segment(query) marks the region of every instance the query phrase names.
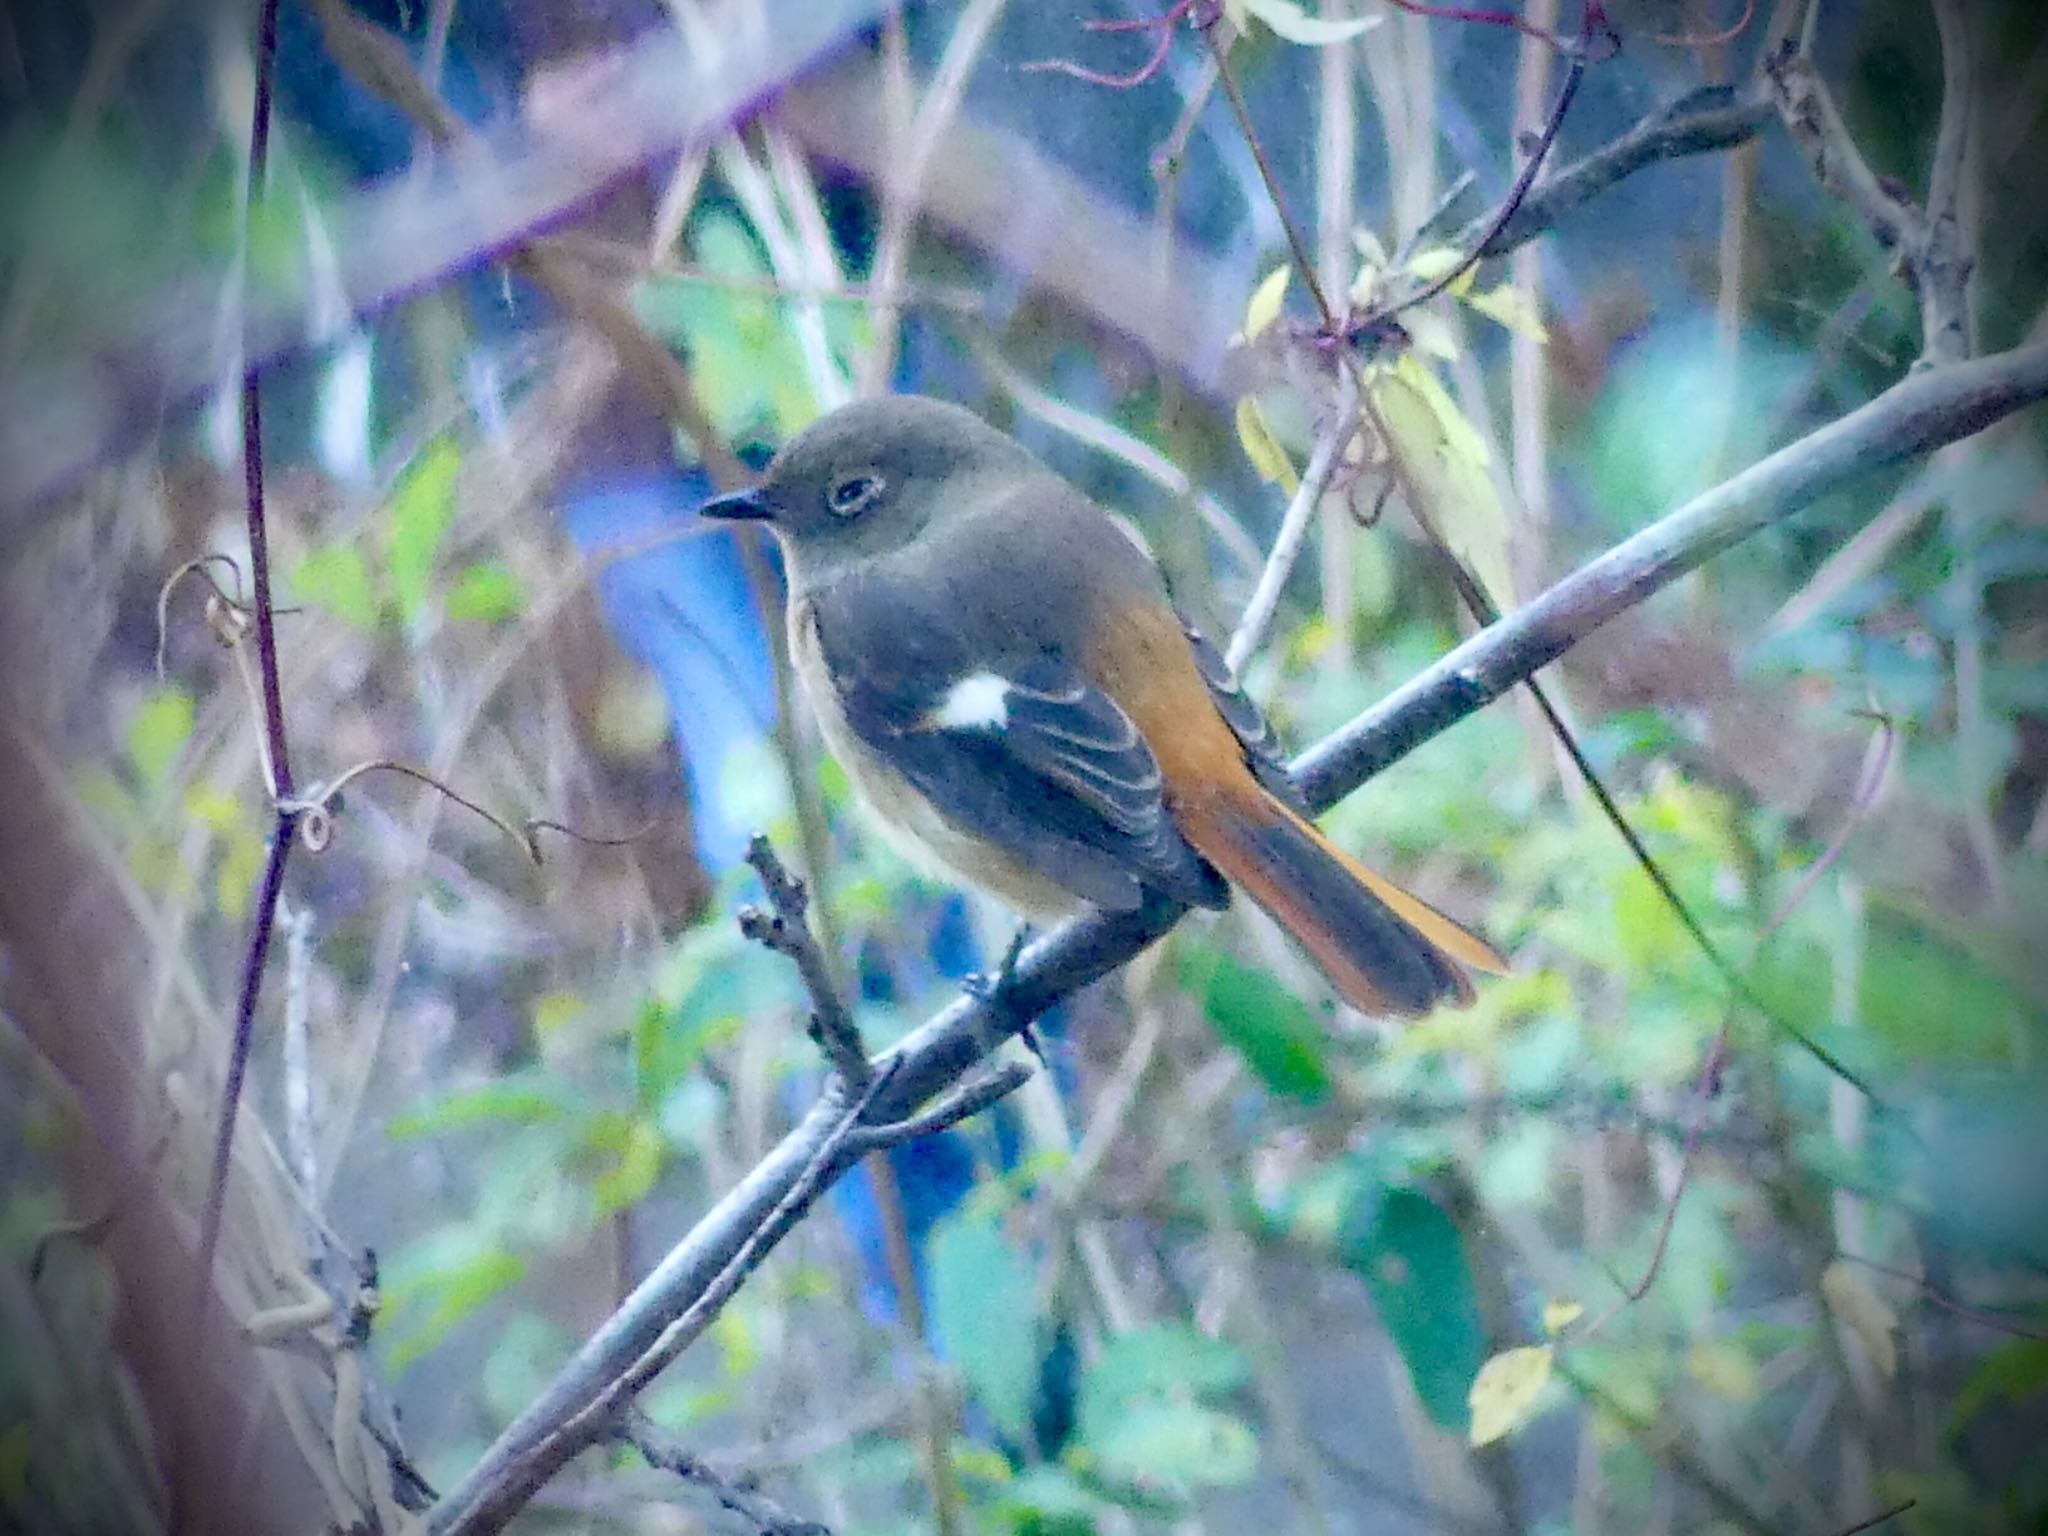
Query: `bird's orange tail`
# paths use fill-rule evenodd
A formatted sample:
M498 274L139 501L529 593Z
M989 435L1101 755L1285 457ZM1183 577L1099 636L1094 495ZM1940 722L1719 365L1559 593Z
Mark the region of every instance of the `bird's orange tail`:
M1489 944L1424 902L1378 876L1328 841L1315 827L1253 783L1181 807L1177 818L1185 835L1210 863L1243 889L1305 947L1348 1002L1367 1013L1417 1016L1446 1000L1462 1006L1474 997L1466 968L1502 973L1506 963Z

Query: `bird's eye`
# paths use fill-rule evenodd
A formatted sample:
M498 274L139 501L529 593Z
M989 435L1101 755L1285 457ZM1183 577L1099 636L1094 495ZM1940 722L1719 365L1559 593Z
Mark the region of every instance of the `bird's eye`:
M827 494L827 504L833 514L842 518L851 518L867 508L883 490L883 482L880 476L870 472L850 476L834 483Z

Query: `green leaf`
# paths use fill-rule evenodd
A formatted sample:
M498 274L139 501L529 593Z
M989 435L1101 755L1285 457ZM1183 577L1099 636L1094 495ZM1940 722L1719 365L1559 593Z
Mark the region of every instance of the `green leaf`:
M1179 1392L1208 1397L1229 1394L1248 1380L1249 1369L1240 1350L1226 1341L1212 1338L1185 1324L1157 1324L1112 1337L1083 1380L1079 1410L1084 1436L1089 1439L1088 1426L1102 1427L1117 1418L1133 1400Z
M1236 1487L1250 1483L1258 1466L1257 1442L1250 1429L1233 1415L1193 1402L1165 1399L1132 1406L1088 1442L1106 1474L1114 1479L1181 1490L1207 1486Z
M1087 1490L1068 1469L1050 1464L1027 1467L1002 1489L995 1512L1006 1523L1000 1528L1019 1536L1094 1536L1103 1501Z
M1468 293L1463 300L1471 309L1493 320L1505 328L1540 343L1547 343L1548 335L1535 302L1527 293L1510 282L1504 282L1489 290Z
M1015 1440L1026 1437L1040 1359L1038 1300L1032 1272L995 1217L968 1211L952 1216L938 1228L931 1245L932 1315L942 1352L960 1371L997 1428Z
M395 1140L438 1134L468 1126L484 1124L532 1124L561 1117L565 1107L549 1091L509 1080L494 1082L445 1097L430 1106L395 1117L386 1133Z
M495 562L483 562L464 567L456 576L446 599L446 612L450 619L481 622L501 622L518 616L524 610L526 595L522 582L510 569Z
M1237 1390L1250 1375L1244 1357L1234 1346L1183 1325L1162 1324L1113 1337L1081 1383L1077 1428L1082 1442L1113 1479L1184 1490L1203 1485L1237 1485L1250 1478L1256 1466L1256 1443L1244 1424L1204 1403Z
M387 575L402 618L409 622L416 618L426 600L441 545L454 517L454 495L462 454L454 438L443 434L430 441L407 471L394 494L386 551Z
M1264 1085L1274 1093L1308 1103L1320 1102L1330 1092L1331 1078L1326 1062L1330 1039L1309 1007L1277 984L1272 978L1226 957L1217 961L1202 995L1205 1013L1221 1038L1239 1053Z
M195 717L195 705L192 696L175 685L155 688L129 725L124 746L134 775L147 791L155 792L165 785L178 757L191 734Z
M2040 1015L1995 968L1934 932L1887 913L1874 922L1860 977L1859 1002L1863 1023L1902 1059L1918 1063L2010 1064L2021 1042L2041 1028Z
M1405 1364L1420 1401L1436 1424L1462 1432L1468 1425L1468 1393L1482 1363L1484 1343L1474 1283L1458 1229L1444 1212L1418 1191L1384 1186L1375 1180L1364 1184L1346 1216L1336 1244L1342 1261L1365 1280L1381 1318Z
M247 914L260 875L266 864L269 850L267 838L246 826L228 834L215 874L215 906L222 916L237 921Z
M351 545L336 544L310 551L290 572L290 586L299 602L324 610L351 625L364 630L375 629L379 616L379 602L368 567L360 551Z
M650 1120L637 1116L602 1115L592 1124L586 1142L595 1151L612 1154L614 1160L592 1178L591 1189L598 1216L608 1216L638 1203L652 1188L663 1166L664 1142L659 1128Z

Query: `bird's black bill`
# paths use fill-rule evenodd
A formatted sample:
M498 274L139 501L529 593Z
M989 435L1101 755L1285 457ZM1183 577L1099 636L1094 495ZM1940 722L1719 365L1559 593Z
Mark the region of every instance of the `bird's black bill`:
M702 517L717 520L740 520L759 521L772 519L773 511L757 488L722 495L705 502L699 510Z

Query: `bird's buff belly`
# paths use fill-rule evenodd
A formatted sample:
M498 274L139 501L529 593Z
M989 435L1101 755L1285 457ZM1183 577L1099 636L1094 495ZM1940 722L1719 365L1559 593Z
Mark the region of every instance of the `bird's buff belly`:
M987 841L969 834L942 816L929 800L853 731L828 680L811 605L799 600L790 606L788 627L792 662L827 746L843 767L875 825L892 847L921 872L948 883L965 884L987 892L1025 918L1049 922L1074 914L1086 903Z

